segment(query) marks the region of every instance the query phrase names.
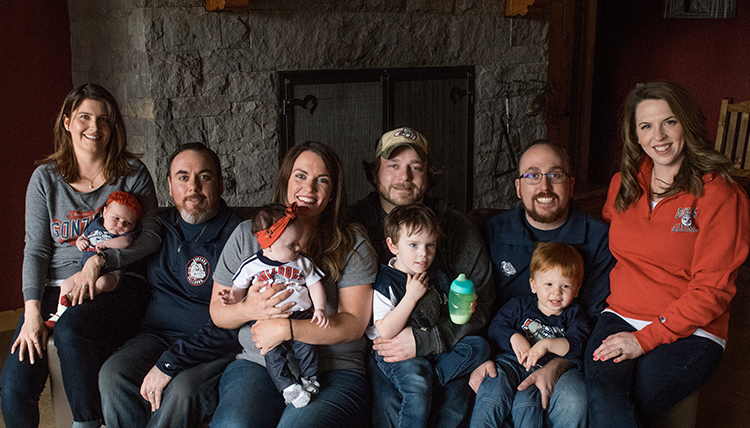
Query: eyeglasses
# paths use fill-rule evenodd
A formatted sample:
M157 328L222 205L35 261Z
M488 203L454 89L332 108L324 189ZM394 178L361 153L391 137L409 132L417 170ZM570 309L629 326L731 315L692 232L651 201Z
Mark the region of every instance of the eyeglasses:
M563 183L568 174L562 171L553 171L548 173L534 172L530 172L523 174L518 177L519 179L523 178L528 185L534 185L539 184L544 176L546 176L552 184L559 184Z

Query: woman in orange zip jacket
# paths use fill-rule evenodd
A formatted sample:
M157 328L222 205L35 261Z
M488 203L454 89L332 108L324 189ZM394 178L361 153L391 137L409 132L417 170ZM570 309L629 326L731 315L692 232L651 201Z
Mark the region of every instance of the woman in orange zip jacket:
M589 422L592 427L636 427L665 412L701 386L718 367L727 338L730 302L736 291L735 284L738 268L747 259L750 242L750 206L746 192L731 179L731 162L713 149L705 128L705 118L698 103L688 91L673 82L651 82L633 90L626 99L622 128L624 143L620 172L612 178L603 214L610 227L610 250L618 262L610 274L611 294L589 340L585 360L585 373L589 406Z

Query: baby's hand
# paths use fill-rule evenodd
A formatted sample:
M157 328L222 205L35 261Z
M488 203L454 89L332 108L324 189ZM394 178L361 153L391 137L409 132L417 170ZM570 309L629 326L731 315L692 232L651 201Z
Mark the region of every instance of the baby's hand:
M549 345L549 339L543 339L538 342L529 350L527 359L524 365L527 371L536 365L537 361L549 352L548 343Z
M235 299L234 298L233 294L231 293L231 289L223 289L218 292L219 297L223 305L229 305L233 304Z
M527 339L520 333L516 333L511 336L510 343L519 363L523 365L528 357L529 351L531 347Z
M413 296L414 300L419 300L427 291L429 286L428 281L427 272L423 272L413 276L407 274L406 294Z
M79 236L77 240L76 241L76 245L80 252L81 251L85 251L89 248L90 244L89 240L83 236Z
M106 245L106 241L104 242L96 243L95 248L97 251L98 252L102 251L108 248L110 248Z
M320 309L316 309L311 320L312 323L316 323L319 327L324 328L329 328L330 322L324 309Z
M476 307L478 295L475 294L475 298L472 302L470 307L472 315L476 310Z

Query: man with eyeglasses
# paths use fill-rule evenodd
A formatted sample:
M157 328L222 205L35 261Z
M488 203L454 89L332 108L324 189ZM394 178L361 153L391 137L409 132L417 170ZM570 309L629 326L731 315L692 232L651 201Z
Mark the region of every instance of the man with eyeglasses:
M519 175L515 181L517 196L522 202L518 207L490 219L483 228L482 234L490 251L496 288L496 309L511 298L531 294L529 283L529 266L536 243L554 241L572 245L580 252L584 260L584 278L576 301L583 306L592 324L604 308L609 291L609 273L615 262L609 250L607 225L583 212L570 203L575 181L569 174L569 159L561 148L548 142L538 142L529 147L519 161ZM519 386L520 390L536 385L540 392L547 422L551 426L586 427L586 402L585 387L581 370L565 358L556 358L534 372ZM489 360L472 373L470 384L476 392L483 381L481 394L490 393L493 380L497 375L495 363ZM525 404L521 395L517 394L514 403L514 410Z

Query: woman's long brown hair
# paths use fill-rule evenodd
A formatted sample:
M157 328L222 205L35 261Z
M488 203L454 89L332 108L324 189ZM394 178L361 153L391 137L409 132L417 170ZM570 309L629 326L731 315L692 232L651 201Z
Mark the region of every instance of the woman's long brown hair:
M274 203L288 204L287 196L288 184L296 159L301 153L309 151L319 156L323 162L331 178L332 184L331 196L328 204L318 218L316 229L309 239L305 253L312 258L319 267L325 271L327 277L336 282L339 278L341 268L347 255L352 249L354 241L354 233L347 223L346 213L347 205L344 170L339 157L330 147L318 142L307 141L293 146L287 153L282 161L274 188L272 199Z
M714 172L720 174L728 184L733 183L731 176L732 164L726 157L715 151L705 128L705 117L699 104L689 91L676 83L658 81L648 83L631 91L627 96L624 107L621 130L624 143L621 164L621 185L615 201L615 209L621 213L641 198L643 191L637 180L639 168L646 155L638 142L636 116L637 107L643 100L663 100L667 102L672 112L682 126L685 140L682 163L679 171L667 189L658 196L664 197L673 195L683 191L700 197L703 193L703 175Z
M66 98L57 116L54 131L54 153L36 162L37 165L48 164L54 164L58 172L67 183L74 183L80 179L80 171L74 149L70 132L65 129L64 122L65 118L72 120L71 114L87 99L102 102L106 107L109 127L111 132L109 141L106 147L105 163L102 172L105 181L109 184L113 184L118 178L126 176L131 172L132 168L129 161L140 158L140 156L128 151L125 126L117 103L113 96L104 88L95 84L84 84L70 92Z

